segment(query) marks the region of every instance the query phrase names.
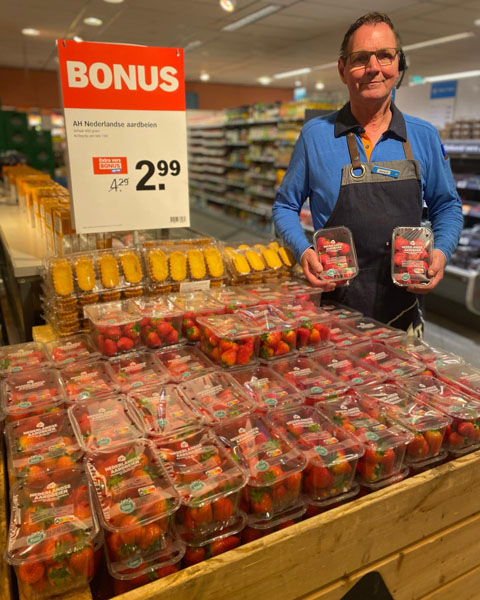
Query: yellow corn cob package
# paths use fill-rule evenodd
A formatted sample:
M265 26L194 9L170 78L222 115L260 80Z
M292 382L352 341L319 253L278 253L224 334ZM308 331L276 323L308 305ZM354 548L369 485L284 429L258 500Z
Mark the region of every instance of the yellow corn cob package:
M276 251L278 251L280 247L278 242L277 241L273 241L268 244L268 247Z
M120 255L120 260L122 267L125 279L128 283L137 284L141 281L143 277L143 273L139 258L133 251L129 251Z
M76 259L74 265L77 284L80 290L86 292L93 290L96 284L95 277L95 272L92 260L88 257L81 257Z
M254 250L250 249L245 251L245 256L251 268L255 271L260 272L265 270L265 264L261 256Z
M148 263L150 271L151 278L157 282L161 282L165 281L168 277L169 273L167 257L164 251L160 249L153 249L148 252Z
M289 267L293 267L294 266L296 261L295 260L289 248L284 247L280 247L278 253L281 259L285 266Z
M54 290L59 296L66 296L73 293L74 287L73 275L70 263L65 259L55 260L51 266L51 273Z
M191 277L195 280L200 280L205 278L207 273L206 268L204 256L201 250L195 249L191 249L187 251L187 257L188 265Z
M237 274L242 275L248 275L251 271L250 266L245 256L239 253L235 253L232 258L232 264Z
M282 268L282 262L277 252L271 248L265 248L262 252L262 256L266 263L269 268L272 269L277 270Z
M212 278L221 278L224 274L224 266L221 254L219 250L213 246L207 246L203 251L206 261L209 274Z
M101 279L102 283L104 287L109 289L116 288L119 284L120 279L118 263L113 255L108 253L100 256L97 263L100 271Z
M186 279L187 271L187 264L186 257L184 253L179 251L175 251L169 254L169 263L170 275L173 281L178 282L184 281Z
M239 244L237 248L237 250L249 250L250 248L250 246L246 244Z

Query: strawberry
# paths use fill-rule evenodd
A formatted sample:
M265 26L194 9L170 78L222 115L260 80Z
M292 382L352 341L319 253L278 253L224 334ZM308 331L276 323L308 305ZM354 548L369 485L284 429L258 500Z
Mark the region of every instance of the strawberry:
M127 323L123 328L123 335L133 340L137 340L140 334L140 327L138 323Z
M246 345L242 345L238 350L237 355L236 362L241 365L248 364L252 356L253 352L253 348L251 348Z
M193 325L186 330L186 337L191 341L198 341L200 338L200 332L199 328L195 325Z
M211 543L210 551L212 556L215 556L222 553L235 548L240 544L240 537L232 535L215 541Z
M402 267L403 263L407 260L407 256L405 253L401 252L397 252L394 256L394 264L398 267Z
M152 331L144 338L145 342L146 345L151 348L155 348L161 345L161 341L158 335L153 331Z
M172 329L172 331L167 335L166 339L166 343L169 344L176 344L178 341L178 332L176 329Z
M205 552L205 548L199 547L200 548L191 547L187 547L184 557L184 563L187 567L198 563L206 559Z
M296 335L295 330L291 329L290 330L282 332L282 339L289 344L290 347L293 348L295 347L296 339Z
M297 339L297 347L301 347L305 346L308 342L310 335L310 331L306 328L300 327L296 329Z
M267 333L262 335L261 338L262 343L266 345L271 347L276 348L279 343L281 340L281 335L282 335L280 331L276 332Z
M291 349L289 345L285 342L281 340L280 340L276 348L275 352L275 356L283 355L289 353Z
M101 348L103 353L107 356L114 356L117 352L117 346L115 342L111 339L105 339Z
M167 322L163 321L161 321L157 323L157 331L159 336L163 338L170 334L173 328L171 324Z
M127 352L133 348L135 344L133 339L129 337L121 337L118 341L117 346L119 351L123 352Z
M310 333L309 339L309 343L312 344L317 344L319 343L321 339L321 335L317 328L313 328Z
M408 241L404 238L400 236L395 237L394 246L395 251L402 251L405 246L408 246Z
M349 254L350 252L350 246L348 243L342 242L341 245L339 252L339 253L341 256L345 256Z
M237 360L237 352L238 351L233 348L231 348L221 354L221 362L227 367L236 365Z

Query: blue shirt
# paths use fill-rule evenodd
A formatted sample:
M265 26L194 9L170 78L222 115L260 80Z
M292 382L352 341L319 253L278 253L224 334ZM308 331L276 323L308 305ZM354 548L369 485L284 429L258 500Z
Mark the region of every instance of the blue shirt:
M351 163L345 134L351 131L355 132L361 161L367 162L364 148L359 136L365 130L355 121L348 102L341 110L313 119L305 124L293 152L290 163L276 197L273 207L273 219L278 232L290 247L299 261L303 253L311 244L306 237L299 220L299 213L306 199L310 197L310 207L314 230L321 229L330 217L338 198L341 182L342 167ZM434 234L434 247L442 250L448 260L456 246L463 226L462 208L450 167L450 160L445 158L438 132L434 126L424 120L401 113L392 102L392 117L388 130L384 132L372 151L370 163L404 159L405 155L402 143L408 137L414 158L419 162L421 171L422 196L427 207Z

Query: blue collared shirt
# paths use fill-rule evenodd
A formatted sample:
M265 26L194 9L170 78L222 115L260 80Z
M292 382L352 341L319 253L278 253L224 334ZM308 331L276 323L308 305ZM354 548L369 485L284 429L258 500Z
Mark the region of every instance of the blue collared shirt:
M338 198L341 182L342 167L351 163L345 135L350 131L355 132L361 161L367 162L364 148L359 136L365 130L355 121L348 102L341 110L313 119L305 124L293 152L290 163L276 197L273 207L273 219L278 232L290 247L298 260L311 244L307 239L299 220L299 213L306 199L310 197L310 207L314 230L321 229L330 217ZM445 160L439 135L435 127L422 119L402 114L392 102L392 118L388 129L381 137L373 149L370 159L370 163L404 159L405 155L402 143L408 137L414 158L420 163L423 200L427 207L434 234L434 247L442 250L448 260L456 246L463 226L462 208L450 167L450 159Z

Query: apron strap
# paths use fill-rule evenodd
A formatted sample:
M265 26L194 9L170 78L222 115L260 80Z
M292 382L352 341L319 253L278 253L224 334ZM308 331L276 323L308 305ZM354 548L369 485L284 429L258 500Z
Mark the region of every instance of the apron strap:
M410 143L407 137L407 140L404 142L402 142L403 148L404 148L405 156L407 160L413 160L413 155Z
M349 132L346 137L350 156L351 163L354 170L361 169L361 165L360 156L355 135L353 132ZM413 155L410 143L408 139L402 143L404 150L406 160L413 160Z

